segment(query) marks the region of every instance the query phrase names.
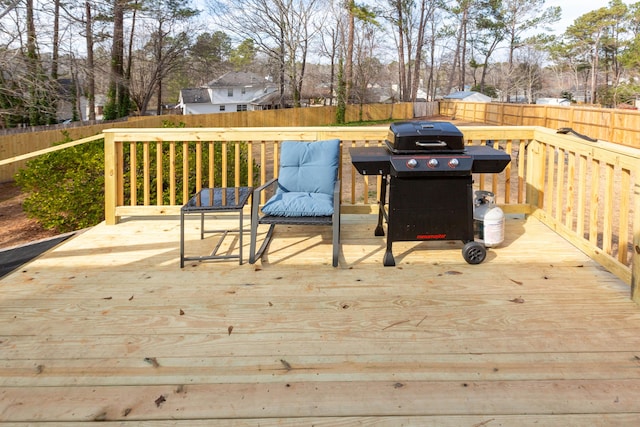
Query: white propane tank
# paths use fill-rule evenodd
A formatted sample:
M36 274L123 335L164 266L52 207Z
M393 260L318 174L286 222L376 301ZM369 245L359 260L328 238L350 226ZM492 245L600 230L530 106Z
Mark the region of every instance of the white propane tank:
M487 247L496 247L504 241L504 229L505 219L503 211L494 203L494 194L488 191L482 191L480 190L475 192L473 217L474 219L474 233L483 244Z

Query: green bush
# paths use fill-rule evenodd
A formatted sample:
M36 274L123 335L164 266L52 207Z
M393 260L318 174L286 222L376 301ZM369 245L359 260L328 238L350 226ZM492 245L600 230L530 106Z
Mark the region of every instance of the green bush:
M30 217L35 218L46 228L64 232L76 230L95 225L104 220L104 143L102 139L40 156L28 162L26 168L18 172L15 178L17 183L28 195L22 208ZM184 154L181 143L176 143L175 152L175 204L182 204L183 196L183 160ZM144 205L143 180L143 172L144 156L142 144L138 144L136 151L136 205ZM169 184L170 174L170 160L168 144L163 144L162 205L171 205ZM151 162L149 190L151 205L157 202L156 144L149 144L149 158ZM196 143L189 143L187 152L189 168L188 181L188 196L194 194L196 189ZM124 144L125 205L131 205L130 144ZM214 183L218 188L222 182L222 145L217 143L214 146ZM248 185L247 144L239 141L240 147L240 185ZM209 167L209 143L200 143L202 150L202 164L201 173L204 186L211 185L208 181ZM226 155L229 168L227 175L228 186L233 186L235 170L233 166L235 157L234 143L229 143ZM260 166L254 163L254 182L258 182ZM185 127L182 123L176 124L165 122L163 127Z
M64 232L76 230L95 225L104 219L104 152L102 139L89 143L42 155L28 162L26 168L18 172L15 177L17 183L28 196L23 205L23 209L30 217L35 218L46 228Z
M216 142L213 146L213 155L215 163L213 177L213 186L209 181L209 166L210 158L209 143L205 142L189 143L186 154L188 158L188 197L196 193L196 162L197 152L196 144L201 144L201 174L203 187L222 186L222 144ZM235 144L240 144L240 186L248 186L248 147L246 142L229 142L227 146L227 159L228 169L226 178L228 186L234 186L235 178L235 170L234 166L235 158ZM183 166L184 152L182 143L175 143L175 204L182 204L184 183ZM170 144L162 144L162 202L164 206L172 204L170 196ZM138 144L136 151L136 189L136 205L144 205L144 183L143 179L144 153L142 144ZM151 203L155 204L157 200L157 183L158 177L155 172L157 168L156 160L157 156L157 147L155 143L150 143L148 149L148 157L150 161L150 170L149 195ZM124 159L125 167L124 181L125 205L129 205L131 201L131 175L130 171L131 157L130 145L124 145ZM254 163L254 182L258 182L260 166Z
M188 158L188 197L196 193L196 165L197 144L201 144L201 166L202 185L220 187L222 182L222 144L216 142L213 146L214 167L213 186L208 180L210 155L208 142L192 143L188 144L187 154ZM184 183L183 166L184 153L182 143L175 142L175 204L182 204ZM163 206L172 204L170 197L170 144L162 144L162 186L163 192L162 196ZM144 157L143 145L139 143L136 149L136 205L144 205L143 177ZM155 204L157 200L157 181L156 166L157 144L151 143L148 149L148 157L151 163L150 167L151 175L149 186L149 195L151 204ZM130 168L131 152L129 143L124 145L124 181L125 205L131 204L131 177ZM240 146L240 186L248 186L248 145L244 142L237 142ZM229 168L227 172L227 186L233 186L235 170L234 166L235 152L234 147L236 143L228 142L226 155ZM164 120L162 127L167 128L185 127L184 122L176 123ZM260 167L254 161L254 182L258 182Z

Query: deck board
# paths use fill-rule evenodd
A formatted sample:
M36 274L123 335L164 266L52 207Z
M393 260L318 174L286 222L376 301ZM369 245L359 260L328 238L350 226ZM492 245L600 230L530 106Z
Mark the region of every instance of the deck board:
M179 221L175 217L126 220L115 226L100 225L82 233L0 280L0 424L16 422L88 425L93 420L115 425L297 425L427 425L440 426L521 425L632 425L640 423L640 308L629 299L629 287L534 218L508 218L505 244L490 250L486 262L473 266L464 263L459 242L393 243L397 267L383 267L384 238L374 236L375 215L344 215L340 267L331 268L330 229L278 228L266 259L254 265L238 265L237 260L192 262L179 269ZM215 237L199 238L199 220L187 222L187 248L195 254L210 250ZM222 215L208 220L237 225L235 217ZM237 250L237 238L224 243ZM248 232L243 245L248 257Z

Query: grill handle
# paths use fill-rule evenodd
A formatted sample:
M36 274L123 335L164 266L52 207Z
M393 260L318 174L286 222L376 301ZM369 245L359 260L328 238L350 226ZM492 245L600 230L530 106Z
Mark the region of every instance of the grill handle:
M419 141L415 141L415 145L419 147L427 147L425 148L432 147L447 147L447 143L443 141L427 141L423 142Z

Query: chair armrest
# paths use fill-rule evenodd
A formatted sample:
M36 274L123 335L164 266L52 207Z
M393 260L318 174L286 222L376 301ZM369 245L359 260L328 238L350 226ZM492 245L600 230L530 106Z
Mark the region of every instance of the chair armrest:
M260 193L276 183L277 183L277 178L273 178L262 185L254 189L252 195L252 204L251 208L252 216L252 222L257 221L258 217L258 213L260 202Z
M277 179L279 178L272 178L272 179L268 181L264 184L254 189L254 195L256 195L260 192L265 190L267 188L272 185L279 180Z

